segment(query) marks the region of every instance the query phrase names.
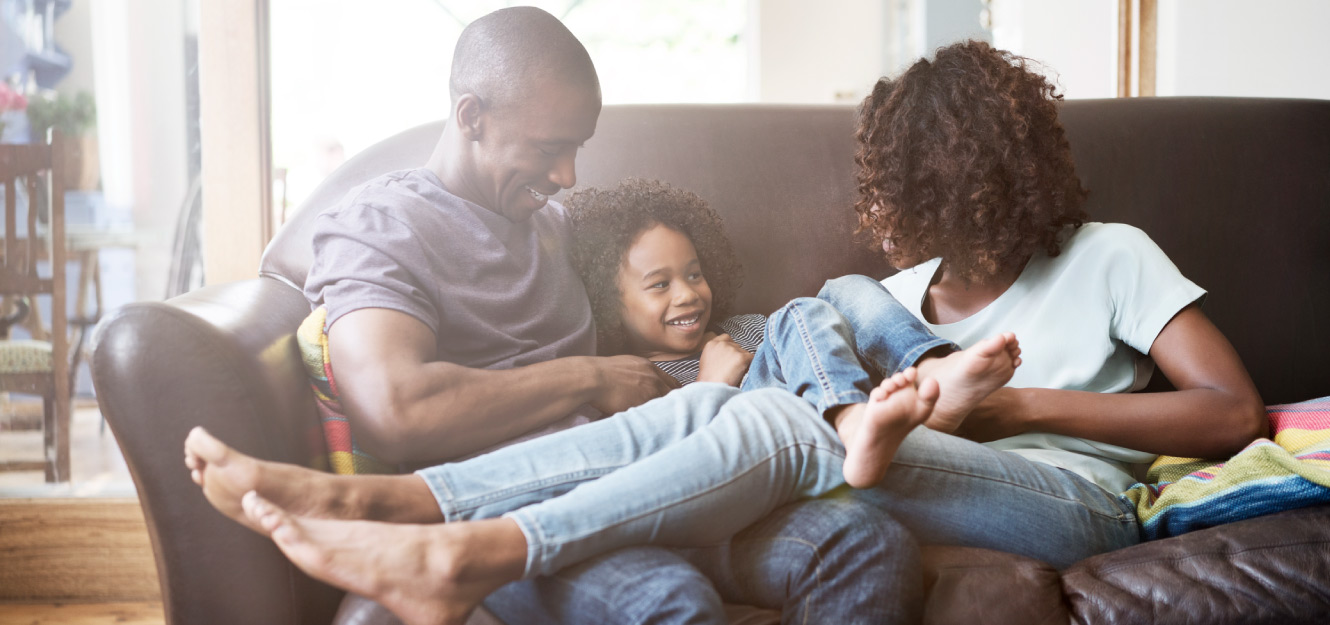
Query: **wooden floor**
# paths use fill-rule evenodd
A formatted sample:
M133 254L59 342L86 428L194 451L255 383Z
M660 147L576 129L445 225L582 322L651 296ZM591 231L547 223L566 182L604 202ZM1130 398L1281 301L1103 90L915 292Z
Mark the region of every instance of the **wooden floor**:
M47 485L42 471L0 471L0 498L61 497L134 497L134 489L130 475L111 430L105 427L94 399L78 398L74 402L71 420L71 483L57 485ZM0 393L0 461L38 461L42 460L43 436L39 429L11 429L15 422L40 422L41 410L40 402L11 400Z
M161 602L123 602L119 603L74 604L0 604L0 625L165 625Z
M95 401L76 401L71 427L72 484L46 485L41 472L0 472L0 621L0 625L165 625L150 545L129 474L110 430L103 430ZM41 414L30 406L15 405L0 396L0 460L41 459L41 432L12 430L9 425Z
M138 624L164 624L155 564L142 514L136 499L0 499L0 561L0 625L133 623Z

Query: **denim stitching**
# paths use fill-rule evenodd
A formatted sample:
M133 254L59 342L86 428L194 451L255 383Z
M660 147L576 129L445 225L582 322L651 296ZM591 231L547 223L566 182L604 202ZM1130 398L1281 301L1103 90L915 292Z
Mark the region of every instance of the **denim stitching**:
M790 303L789 310L797 328L802 345L811 364L815 375L821 387L823 396L834 393L829 378L810 337L803 314L799 309L799 305L797 301Z
M504 499L540 490L549 485L577 481L592 481L621 469L626 465L588 469L551 476L519 485L473 497L460 501L453 501L452 505L456 511L471 510Z
M547 559L545 555L547 538L540 525L525 509L519 509L506 514L499 518L509 518L516 523L528 541L528 552L522 579L527 579L542 574L537 564L543 562Z
M899 373L910 366L914 366L921 357L927 352L940 347L950 345L955 347L954 343L937 337L936 339L918 346L906 353L898 362L896 369L893 373Z

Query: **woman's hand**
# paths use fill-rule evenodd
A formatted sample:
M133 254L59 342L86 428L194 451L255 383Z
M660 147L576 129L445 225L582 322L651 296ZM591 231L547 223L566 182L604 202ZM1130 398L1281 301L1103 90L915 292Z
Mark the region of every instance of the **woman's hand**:
M1195 304L1181 310L1157 336L1149 354L1177 391L1152 393L1108 393L1032 388L998 389L957 428L956 435L983 442L1026 432L1044 432L1072 436L1147 452L1186 457L1225 458L1237 452L1255 438L1268 435L1268 425L1262 401L1233 347Z
M752 354L739 345L727 334L720 334L711 339L704 345L699 363L698 382L718 382L738 387L742 380L753 358Z
M979 442L986 442L1014 436L1029 431L1024 418L1029 412L1022 406L1020 390L1004 387L996 390L983 400L969 414L951 434Z

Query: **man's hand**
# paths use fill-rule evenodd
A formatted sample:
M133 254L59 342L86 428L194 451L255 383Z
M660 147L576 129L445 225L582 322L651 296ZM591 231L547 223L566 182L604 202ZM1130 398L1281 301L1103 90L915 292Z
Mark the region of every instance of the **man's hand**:
M677 381L644 358L631 355L591 358L596 371L598 391L595 398L588 403L607 416L635 407L665 394L679 386Z
M738 387L749 367L754 355L739 345L727 334L721 334L711 339L705 344L700 358L698 382L718 382Z

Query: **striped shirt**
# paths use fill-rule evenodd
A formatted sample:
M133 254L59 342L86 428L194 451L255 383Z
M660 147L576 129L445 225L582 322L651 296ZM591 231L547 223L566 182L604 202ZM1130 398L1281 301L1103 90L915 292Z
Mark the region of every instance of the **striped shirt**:
M729 334L734 341L749 352L755 352L764 340L766 317L758 314L744 314L730 317L715 325L715 329L718 334ZM657 367L675 379L683 386L697 381L700 368L700 352L689 357L677 360L653 362Z

